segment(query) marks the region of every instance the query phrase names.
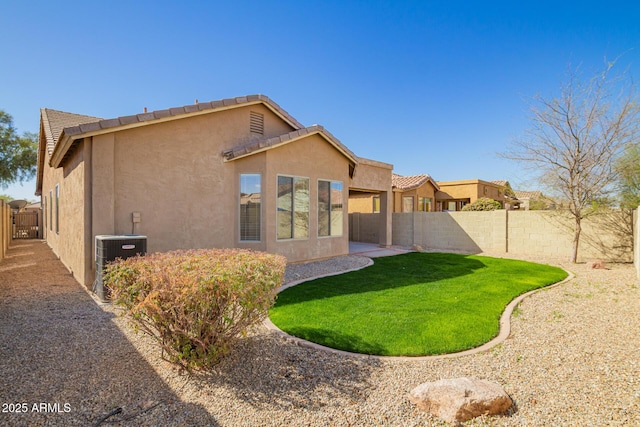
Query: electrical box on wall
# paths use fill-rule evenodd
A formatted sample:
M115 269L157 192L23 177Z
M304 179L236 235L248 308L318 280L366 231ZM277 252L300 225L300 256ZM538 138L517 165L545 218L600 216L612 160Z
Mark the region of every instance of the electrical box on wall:
M93 291L100 300L104 302L109 300L108 290L104 286L103 277L104 269L109 262L114 261L118 258L125 259L139 254L145 256L147 249L147 237L140 235L100 235L95 237L95 249L96 277L93 287Z

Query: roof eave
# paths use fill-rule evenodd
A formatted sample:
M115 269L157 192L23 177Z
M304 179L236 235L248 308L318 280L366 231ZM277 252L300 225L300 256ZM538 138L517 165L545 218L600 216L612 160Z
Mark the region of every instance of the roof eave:
M179 119L196 116L258 104L262 104L293 128L297 130L304 127L265 95L257 95L248 97L238 98L243 102L225 103L226 100L210 102L211 107L196 110L185 107L178 107L183 108L184 113L174 113L176 109L162 110L114 119L101 120L76 126L64 128L59 137L52 154L49 164L55 168L60 167L68 151L76 140L83 138L106 134ZM120 123L116 125L111 124L116 120Z
M224 162L229 162L253 155L270 150L271 149L285 145L316 134L320 135L350 161L353 165L357 165L359 163L357 157L351 153L346 151L339 145L335 143L328 137L326 135L322 128L310 132L299 135L292 138L285 139L279 143L267 145L257 149L238 154L231 152L225 154L224 158Z

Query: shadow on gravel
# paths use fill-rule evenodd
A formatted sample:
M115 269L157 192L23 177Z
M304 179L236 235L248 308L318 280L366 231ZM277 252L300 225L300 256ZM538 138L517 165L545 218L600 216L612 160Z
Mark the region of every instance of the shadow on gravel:
M162 380L111 320L113 315L102 310L70 275L48 247L41 241L13 242L6 258L0 264L0 402L7 405L6 412L0 413L0 425L24 426L38 425L93 426L111 424L120 420L122 425L150 426L185 425L219 425L202 406L182 402Z
M338 405L345 402L352 404L362 401L373 387L369 380L373 371L380 367L379 360L354 358L299 346L269 333L254 336L239 340L230 354L210 372L193 374L193 380L197 381L201 387L223 387L231 390L240 399L258 408L274 407L280 409L304 408L310 411L319 409L328 405Z

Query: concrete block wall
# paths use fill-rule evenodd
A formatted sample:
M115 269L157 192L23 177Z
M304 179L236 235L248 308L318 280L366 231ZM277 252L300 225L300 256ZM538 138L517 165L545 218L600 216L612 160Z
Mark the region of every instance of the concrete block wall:
M508 235L508 252L516 254L549 256L556 258L571 258L573 233L569 220L566 216L541 214L541 211L522 211L509 215Z
M416 244L430 250L457 251L473 253L482 252L500 254L510 253L522 255L533 255L569 259L572 253L573 231L573 219L558 212L544 211L515 211L499 210L491 212L431 212L393 213L393 244L408 247ZM633 217L622 211L616 211L603 215L594 216L583 220L578 262L599 259L618 262L635 262L640 276L640 237L634 231L638 226L638 214ZM353 236L360 235L360 241L373 243L377 242L366 229L376 223L364 219L377 214L359 214L359 222L354 222L353 227L359 227Z
M575 222L571 217L552 211L524 211L509 213L509 253L544 255L560 258L570 258L573 251L573 241ZM613 211L586 218L581 222L582 228L578 253L578 262L596 259L623 262L633 262L633 220L628 212L620 211Z
M393 231L393 238L394 244L406 246L417 244L424 248L447 251L482 252L506 251L506 211L496 211L491 213L471 212L431 212L393 213L394 226Z
M414 234L414 217L415 213L406 213L402 214L394 213L392 215L392 245L411 246L416 242Z

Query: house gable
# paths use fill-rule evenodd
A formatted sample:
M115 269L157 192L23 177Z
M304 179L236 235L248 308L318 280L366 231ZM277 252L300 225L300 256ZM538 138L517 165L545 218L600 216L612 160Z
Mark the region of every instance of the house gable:
M203 103L127 116L122 116L114 119L98 120L80 123L74 126L66 127L60 133L50 158L50 165L55 168L59 167L63 162L67 154L78 139L139 127L206 114L257 104L261 104L265 106L278 116L293 129L302 129L302 125L271 99L263 95L247 96Z
M42 108L41 113L39 141L39 146L37 162L36 195L41 195L42 188L43 170L45 163L45 159L49 160L51 156L60 135L66 127L70 127L85 123L93 122L101 119L96 117L70 113L52 109Z
M317 135L323 138L329 144L344 156L350 162L350 177L353 177L353 173L358 162L357 156L353 153L336 138L323 127L318 125L296 130L289 133L273 137L264 138L245 144L240 145L223 152L223 156L226 162L235 160L256 154L279 147L295 142L304 140L310 136Z

